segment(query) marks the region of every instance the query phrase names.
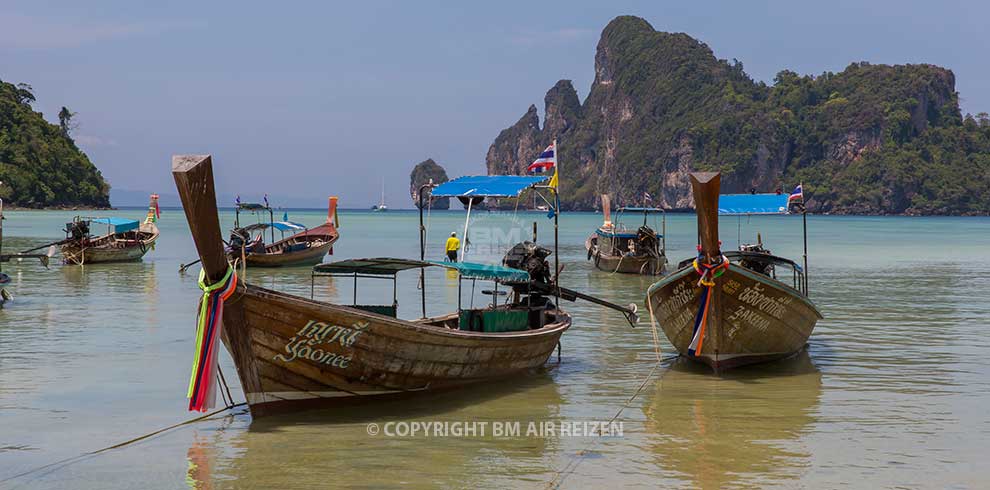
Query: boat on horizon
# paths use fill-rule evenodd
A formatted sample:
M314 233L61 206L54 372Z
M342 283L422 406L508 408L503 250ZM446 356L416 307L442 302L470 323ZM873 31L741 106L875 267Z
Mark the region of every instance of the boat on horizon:
M654 315L665 335L681 356L706 364L717 373L736 367L790 357L803 350L817 322L823 317L808 295L807 273L806 215L802 212L805 225L805 266L772 254L763 247L762 240L756 245L742 245L738 251L722 252L718 229L719 215L788 214L789 198L786 194L739 194L722 196L723 202L719 199L720 173L691 173L691 180L698 222L699 250L697 258L681 261L679 270L653 284L647 291L646 300L649 311Z
M384 178L382 181L382 188L380 201L377 205L373 205L370 209L374 212L384 212L388 211L388 207L385 203L385 189Z

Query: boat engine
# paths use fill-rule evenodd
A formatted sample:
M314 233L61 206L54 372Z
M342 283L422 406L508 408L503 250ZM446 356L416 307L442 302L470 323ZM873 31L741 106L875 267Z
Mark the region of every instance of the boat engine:
M76 240L84 239L90 235L89 221L74 221L66 224L65 232L67 237Z
M551 250L528 241L525 241L514 246L508 251L503 259L503 264L508 267L526 271L530 274L531 280L539 283L550 284L552 275L551 268L546 258L552 254Z

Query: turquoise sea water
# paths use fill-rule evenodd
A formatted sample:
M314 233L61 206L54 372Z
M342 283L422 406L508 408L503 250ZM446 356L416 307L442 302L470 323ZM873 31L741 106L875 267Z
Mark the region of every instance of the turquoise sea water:
M984 461L990 456L990 258L990 218L809 217L811 296L825 316L812 336L808 354L790 361L738 371L719 378L684 362L665 362L644 386L643 380L655 367L655 354L648 320L632 330L618 314L587 303L564 303L575 322L564 337L560 364L554 358L544 371L485 386L370 406L324 410L253 421L242 408L128 446L10 479L25 471L111 445L187 419L185 394L193 352L198 267L179 275L179 265L196 257L182 211L164 209L161 240L141 263L43 267L33 262L3 264L14 297L0 317L0 488L384 488L575 488L630 487L653 488L990 488L990 471ZM563 214L559 235L563 284L619 303L642 302L651 279L596 271L586 259L583 240L601 221L600 214ZM384 256L418 257L417 213L344 211L333 258ZM539 242L550 243L553 223L540 213L500 214L476 213L472 225L472 260L498 259L511 241L529 237L537 221ZM721 235L726 249L754 239L756 231L776 254L801 259L800 216L723 219ZM4 250L19 250L62 237L61 229L74 213L51 211L6 212ZM416 422L522 424L521 436L369 436L368 424ZM525 436L528 422L564 424L608 420L617 415L623 433L602 439L558 433ZM309 296L310 273L304 269L248 270L249 282ZM674 262L694 254L695 217L677 214L667 217L668 253ZM456 279L439 270L428 272L429 315L457 307ZM429 216L429 258L440 259L443 240L452 230L462 234L464 212L451 210ZM420 314L415 272L399 280L400 317L416 317ZM317 298L350 301L351 280L322 280L314 284ZM392 288L383 281L362 281L361 297L389 302ZM316 225L325 211L289 211L290 220ZM224 371L236 386L235 371L225 356ZM142 218L144 210L121 210L118 215ZM224 225L231 225L233 213L223 212ZM664 356L673 352L662 338Z

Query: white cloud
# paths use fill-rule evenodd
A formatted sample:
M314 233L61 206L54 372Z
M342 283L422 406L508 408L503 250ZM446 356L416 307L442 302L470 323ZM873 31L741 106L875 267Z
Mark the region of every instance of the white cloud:
M0 49L47 49L74 48L90 43L117 40L137 36L198 27L200 23L192 22L112 22L93 20L68 20L52 19L0 12Z

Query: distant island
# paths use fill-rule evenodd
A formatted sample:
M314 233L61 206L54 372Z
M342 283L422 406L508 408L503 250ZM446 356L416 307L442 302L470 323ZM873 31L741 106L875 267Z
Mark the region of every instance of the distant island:
M841 72L809 76L785 70L778 73L772 86L749 78L739 61L718 60L708 46L686 34L658 32L642 18L623 16L612 20L602 32L595 57L595 80L583 104L569 80L560 80L545 96L545 120L541 129L535 105L520 120L500 133L489 149L486 160L488 173L524 174L525 168L554 138L558 138L563 208L589 211L599 206L598 194L609 193L620 204L641 204L647 191L656 205L680 209L693 207L687 174L696 170L721 170L724 192L789 192L801 181L811 212L846 214L983 215L990 213L990 116L984 113L962 117L952 71L928 64L894 66L853 63Z
M34 111L31 104L36 100L30 85L8 83L0 80L0 183L0 195L7 205L29 208L72 207L86 207L105 208L110 206L109 185L86 155L77 147L70 134L74 124L72 118L76 115L63 106L59 114L60 125L46 122L41 113Z
M444 168L435 162L432 158L428 159L417 164L413 168L410 175L410 194L414 207L418 209L419 205L418 192L421 185L428 183L431 179L434 184L440 184L449 181L448 176ZM449 198L436 198L432 204L432 209L440 209L444 210L449 209ZM423 205L426 206L428 202L424 195Z

